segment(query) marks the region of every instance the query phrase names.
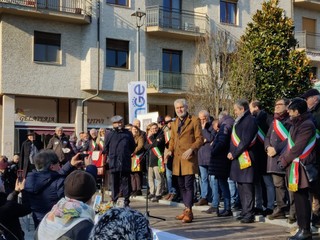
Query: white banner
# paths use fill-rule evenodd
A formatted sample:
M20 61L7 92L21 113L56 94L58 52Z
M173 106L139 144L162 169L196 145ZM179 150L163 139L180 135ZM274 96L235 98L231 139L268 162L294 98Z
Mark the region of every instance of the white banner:
M146 114L147 112L147 93L146 82L144 81L138 81L134 82L130 82L128 85L128 98L129 118L129 123L132 123L135 118L137 118L138 113L139 114Z

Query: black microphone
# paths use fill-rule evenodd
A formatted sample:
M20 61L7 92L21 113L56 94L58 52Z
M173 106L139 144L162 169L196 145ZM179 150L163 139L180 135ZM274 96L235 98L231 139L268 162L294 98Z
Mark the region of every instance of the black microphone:
M176 118L172 118L171 120L165 121L164 120L164 124L167 124L176 120Z

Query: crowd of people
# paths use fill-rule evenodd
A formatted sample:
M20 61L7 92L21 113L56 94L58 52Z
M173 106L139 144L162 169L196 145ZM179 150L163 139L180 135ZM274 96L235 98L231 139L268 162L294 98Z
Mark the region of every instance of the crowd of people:
M312 88L300 97L290 99L282 98L275 101L273 116L265 111L259 101L238 100L234 104L234 117L224 110L214 119L206 109L199 111L197 117L189 114L186 99L177 99L174 103L176 120L168 115L164 117L159 116L157 122L149 124L144 131L139 120L135 119L131 124L124 125L123 117L118 115L111 118L113 126L112 130L98 129L91 129L89 133L81 132L78 139L76 133L67 138L61 127L57 127L45 150L40 150L35 140L35 133L29 130L27 139L22 145L20 155L15 155L11 162L4 156L0 156L0 193L3 191L0 212L13 206L17 211L10 224L6 225L7 220L0 217L0 223L10 232L15 233L18 239L23 239L23 234L17 218L32 213L36 230L36 239L41 239L46 232L51 232L55 239L65 236L74 239L102 239L93 237L94 232L101 234L116 216L124 216L120 211L101 217L106 222L94 225L94 212L90 205L96 190L96 177L107 175L110 180L111 202L115 206L120 197L124 197L124 209L130 209L130 197L141 196L145 174L147 181L148 191L146 197L153 202L157 202L161 199L172 201L182 201L185 207L181 214L176 215L176 219L185 223L191 223L194 218L192 209L194 204L198 206L209 206L204 212L215 217L232 217L234 211L241 211L237 218L242 223L254 223L254 215L264 215L271 220L287 218L288 223L297 222L299 229L289 240L313 239L309 226L320 226L320 188L318 175L320 168L320 149L319 144L320 132L320 92ZM148 240L151 233L147 221L141 219L147 230L142 233ZM136 218L140 213L125 211L132 218ZM22 202L16 203L17 196L20 191Z

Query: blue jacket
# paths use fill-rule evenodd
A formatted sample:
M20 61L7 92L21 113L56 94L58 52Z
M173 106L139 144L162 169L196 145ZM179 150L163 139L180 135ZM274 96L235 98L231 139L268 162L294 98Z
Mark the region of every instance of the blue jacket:
M49 212L53 206L57 203L60 198L64 197L64 181L67 175L74 169L68 161L59 171L34 171L29 173L26 178L24 193L23 197L33 213L35 222L35 228L38 225L47 212Z
M198 153L198 162L199 166L208 166L210 162L211 149L212 143L216 134L212 126L211 122L207 122L205 127L206 128L202 129L202 135L204 140L203 145L199 148Z
M212 147L211 153L211 157L209 167L209 175L213 175L217 178L221 179L225 179L229 177L230 173L231 162L227 157L228 151L229 153L230 140L232 129L234 122L233 118L230 116L224 116L219 122L219 130L215 137Z

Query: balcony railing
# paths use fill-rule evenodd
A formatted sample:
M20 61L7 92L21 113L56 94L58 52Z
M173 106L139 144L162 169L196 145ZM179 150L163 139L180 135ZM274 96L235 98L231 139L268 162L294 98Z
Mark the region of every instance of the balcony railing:
M87 0L0 0L0 4L6 4L19 7L25 7L31 9L41 9L54 11L61 12L79 14L89 16L91 16L92 12L92 5L91 1Z
M318 33L311 33L304 31L296 31L295 34L296 40L297 38L298 43L297 47L300 48L304 48L308 50L313 50L320 51L320 34Z
M320 9L320 0L295 0L293 1L294 5L294 6L303 8L315 11L319 11Z
M151 6L146 9L146 27L156 26L169 29L177 30L194 33L199 33L203 34L209 32L209 19L207 15L203 13L198 13L189 11L181 10L183 11L172 9L167 9L160 6Z
M189 88L191 86L197 81L195 80L201 76L199 75L184 73L178 73L166 72L158 70L148 70L147 69L145 78L146 76L147 87L150 88L154 88L157 90L166 89L183 91L187 91Z

